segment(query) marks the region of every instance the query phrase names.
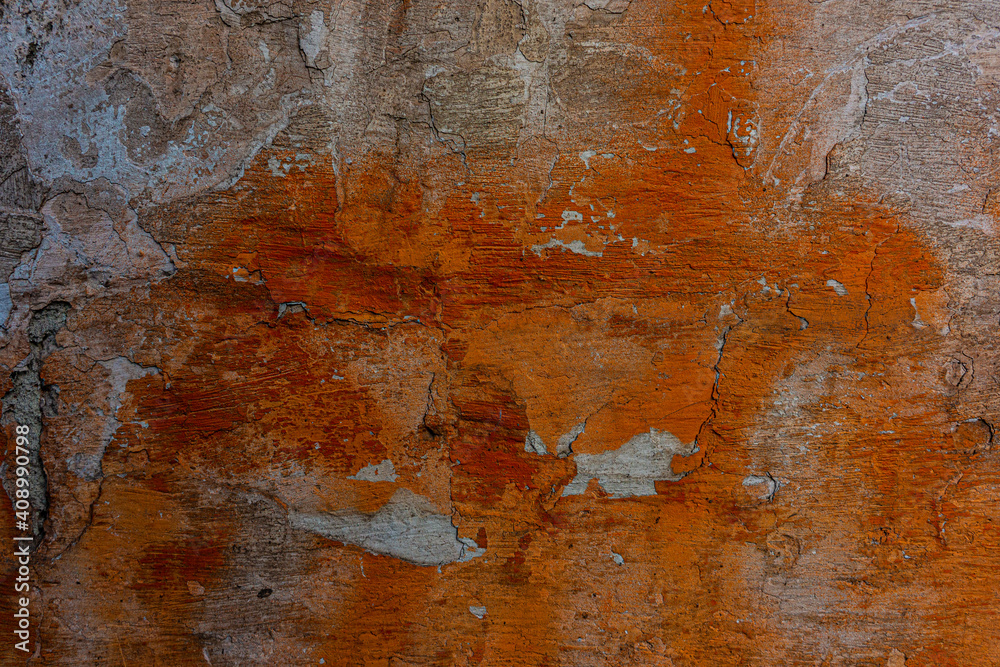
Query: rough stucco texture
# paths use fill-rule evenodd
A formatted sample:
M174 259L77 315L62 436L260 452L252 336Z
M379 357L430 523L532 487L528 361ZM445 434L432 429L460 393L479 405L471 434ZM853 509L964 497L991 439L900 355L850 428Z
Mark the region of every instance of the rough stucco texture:
M33 579L31 656L12 650L14 550L4 547L0 628L9 665L667 666L996 666L1000 661L1000 457L993 438L1000 415L1000 174L1000 2L947 0L10 0L0 7L0 365L6 493L13 496L14 426L32 427ZM3 501L0 545L15 535L12 503Z

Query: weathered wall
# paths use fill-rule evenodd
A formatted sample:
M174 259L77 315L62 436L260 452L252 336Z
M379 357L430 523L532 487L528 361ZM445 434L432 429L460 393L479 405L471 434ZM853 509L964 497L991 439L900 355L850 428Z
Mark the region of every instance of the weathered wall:
M908 0L496 0L8 1L0 10L0 349L0 388L9 467L15 423L35 427L35 514L33 665L734 665L988 666L1000 664L1000 459L992 446L1000 411L997 336L1000 323L1000 118L1000 2ZM9 637L14 565L5 547L0 629ZM1 544L16 534L11 503L2 503ZM4 643L8 664L26 662Z

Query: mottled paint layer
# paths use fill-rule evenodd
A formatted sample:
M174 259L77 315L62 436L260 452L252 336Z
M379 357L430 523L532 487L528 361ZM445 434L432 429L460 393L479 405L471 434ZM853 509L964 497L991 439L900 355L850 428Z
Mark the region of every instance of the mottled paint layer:
M47 492L34 565L35 665L660 665L986 666L999 664L1000 462L994 450L1000 306L996 137L1000 136L1000 5L980 2L541 0L138 2L16 0L0 13L10 39L0 46L0 362L8 461L17 419L37 419ZM14 561L1 549L0 630L9 633ZM3 502L0 542L14 535L12 508ZM5 647L8 664L26 662Z

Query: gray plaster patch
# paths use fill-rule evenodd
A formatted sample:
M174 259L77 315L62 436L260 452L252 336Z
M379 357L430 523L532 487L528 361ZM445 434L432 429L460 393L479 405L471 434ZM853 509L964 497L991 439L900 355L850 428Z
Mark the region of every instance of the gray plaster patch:
M398 477L393 464L391 460L386 459L378 464L370 464L362 468L354 475L348 476L347 479L373 482L395 482Z
M319 10L313 10L309 18L310 28L308 32L300 32L300 48L306 57L307 66L323 69L316 61L319 56L321 51L326 47L330 32L326 26L324 20L324 13Z
M843 284L838 281L833 279L826 280L826 286L833 288L837 295L842 296L847 296L849 293Z
M525 440L525 444L524 451L541 455L547 455L548 453L547 449L541 437L535 431L529 430Z
M577 475L563 491L563 496L583 494L590 480L596 478L602 488L614 498L650 495L656 495L654 481L678 481L684 476L674 472L671 467L672 458L677 454L688 455L694 451L694 445L685 445L669 432L650 429L649 433L643 433L636 435L618 449L594 455L578 454L574 457L577 467Z
M470 606L469 609L470 613L479 619L483 619L487 614L487 610L485 606Z
M385 505L373 514L350 512L337 514L290 512L289 519L292 527L312 532L332 540L361 547L373 553L390 556L422 566L432 566L470 560L486 553L470 538L459 538L450 516L438 513L430 500L407 489L399 489Z
M576 425L568 432L560 437L557 442L555 454L560 458L564 458L572 453L572 445L580 435L584 432L586 424L586 419ZM544 456L550 454L541 436L533 430L529 430L525 440L525 444L524 451Z
M586 420L574 426L570 431L559 438L556 448L556 455L561 458L568 456L572 451L572 446L578 437L585 432Z
M0 283L0 326L5 326L8 318L13 307L10 291L9 284L5 283Z
M537 244L532 246L531 250L540 257L542 256L542 251L559 247L581 255L592 257L603 257L603 251L593 251L587 250L583 242L579 240L574 240L568 243L555 239L551 239L544 244Z
M915 313L914 318L911 323L912 327L920 329L924 328L928 325L921 319L917 306L915 298L910 298L910 303L913 308Z

